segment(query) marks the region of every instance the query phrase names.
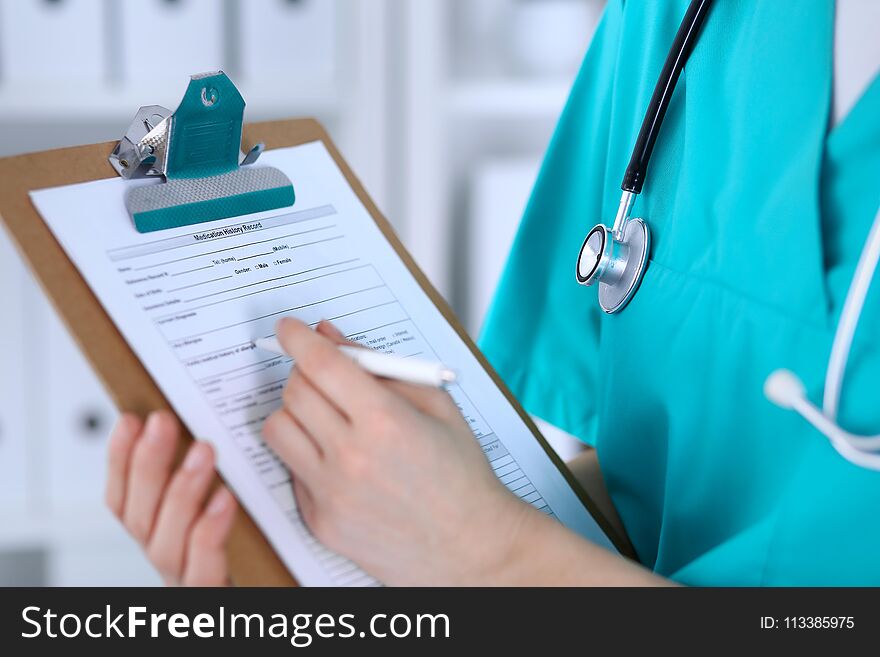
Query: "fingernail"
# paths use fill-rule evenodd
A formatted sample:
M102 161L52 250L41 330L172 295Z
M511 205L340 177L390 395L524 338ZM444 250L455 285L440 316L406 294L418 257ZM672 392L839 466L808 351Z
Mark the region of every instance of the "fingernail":
M161 434L159 429L161 421L159 412L153 411L148 417L144 432L148 441L155 442L160 438Z
M230 494L225 490L224 490L215 495L208 508L207 513L214 516L222 514L227 509L230 502Z
M137 437L137 433L134 427L135 418L127 414L123 414L118 420L116 425L110 434L110 440L114 443L123 443L128 441Z
M336 338L344 339L344 335L342 333L333 323L328 320L322 320L321 325L327 330L333 334Z
M183 464L184 470L193 471L203 468L207 460L206 450L202 448L198 444L194 444L189 450Z

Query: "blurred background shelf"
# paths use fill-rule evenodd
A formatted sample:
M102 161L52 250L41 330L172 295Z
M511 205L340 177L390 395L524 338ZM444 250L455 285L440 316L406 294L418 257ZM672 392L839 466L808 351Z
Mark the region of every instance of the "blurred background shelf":
M567 78L530 81L500 79L485 81L480 80L459 82L452 86L448 98L448 110L454 118L486 120L494 121L500 118L532 118L555 120L568 95L571 85L571 80Z
M177 106L190 73L224 69L246 97L248 122L313 115L324 123L339 148L427 274L473 334L477 334L546 147L604 3L597 0L0 0L0 156L119 138L141 104ZM6 311L0 318L0 584L90 584L153 585L161 582L101 503L106 439L117 413L0 230L0 294ZM566 455L575 448L570 438L554 433L553 442Z
M23 82L5 85L0 88L0 122L28 120L44 122L77 119L106 120L116 122L127 117L129 121L140 106L151 104L163 105L172 109L179 103L182 92L180 82L182 78L185 87L186 77L176 79L174 87L163 91L162 87L109 86L101 84L81 85L70 82L61 82L52 86L30 84ZM248 104L248 117L254 119L284 117L289 114L293 98L290 94L278 94L266 85L247 81L238 85ZM303 112L332 115L339 110L341 100L337 84L329 82L312 82L298 85L295 97L295 106Z

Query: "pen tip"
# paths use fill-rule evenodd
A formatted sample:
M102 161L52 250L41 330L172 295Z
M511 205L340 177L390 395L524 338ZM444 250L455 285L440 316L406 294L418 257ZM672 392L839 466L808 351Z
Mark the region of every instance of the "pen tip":
M440 375L441 380L445 383L449 384L454 383L457 379L456 373L452 370L448 369L444 369Z

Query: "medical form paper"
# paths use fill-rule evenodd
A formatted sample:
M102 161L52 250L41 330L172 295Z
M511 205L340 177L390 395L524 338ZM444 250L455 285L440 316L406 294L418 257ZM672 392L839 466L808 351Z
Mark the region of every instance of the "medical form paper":
M289 314L311 324L327 318L352 340L384 352L441 361L458 372L458 382L449 389L499 479L522 499L599 544L614 548L520 417L423 290L381 232L321 142L312 143L263 153L261 162L281 169L294 183L297 203L289 208L147 234L137 233L123 203L127 182L113 179L31 192L36 207L126 339L193 435L215 445L219 470L293 575L304 585L369 585L378 583L352 563L318 543L299 516L288 470L260 439L264 418L281 405L281 393L292 365L290 359L255 349L253 338L273 335L277 319Z

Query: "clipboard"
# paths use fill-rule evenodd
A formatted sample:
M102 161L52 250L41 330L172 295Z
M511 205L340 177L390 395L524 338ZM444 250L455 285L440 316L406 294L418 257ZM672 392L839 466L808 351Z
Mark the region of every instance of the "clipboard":
M115 177L117 173L107 161L117 142L107 142L0 159L0 218L49 299L118 408L143 415L155 409L171 409L169 402L131 349L31 202L29 192L37 189L74 184ZM381 214L322 126L314 119L293 119L244 125L243 140L245 144L264 143L268 149L294 146L314 141L323 143L358 198L420 286L508 400L570 486L623 556L634 558L635 553L627 538L618 534L537 429L530 418L477 348L440 294L433 287L404 247L389 222ZM240 507L228 545L229 568L233 583L242 586L296 586L296 582L244 509ZM177 458L181 459L191 436L183 425L184 440Z

